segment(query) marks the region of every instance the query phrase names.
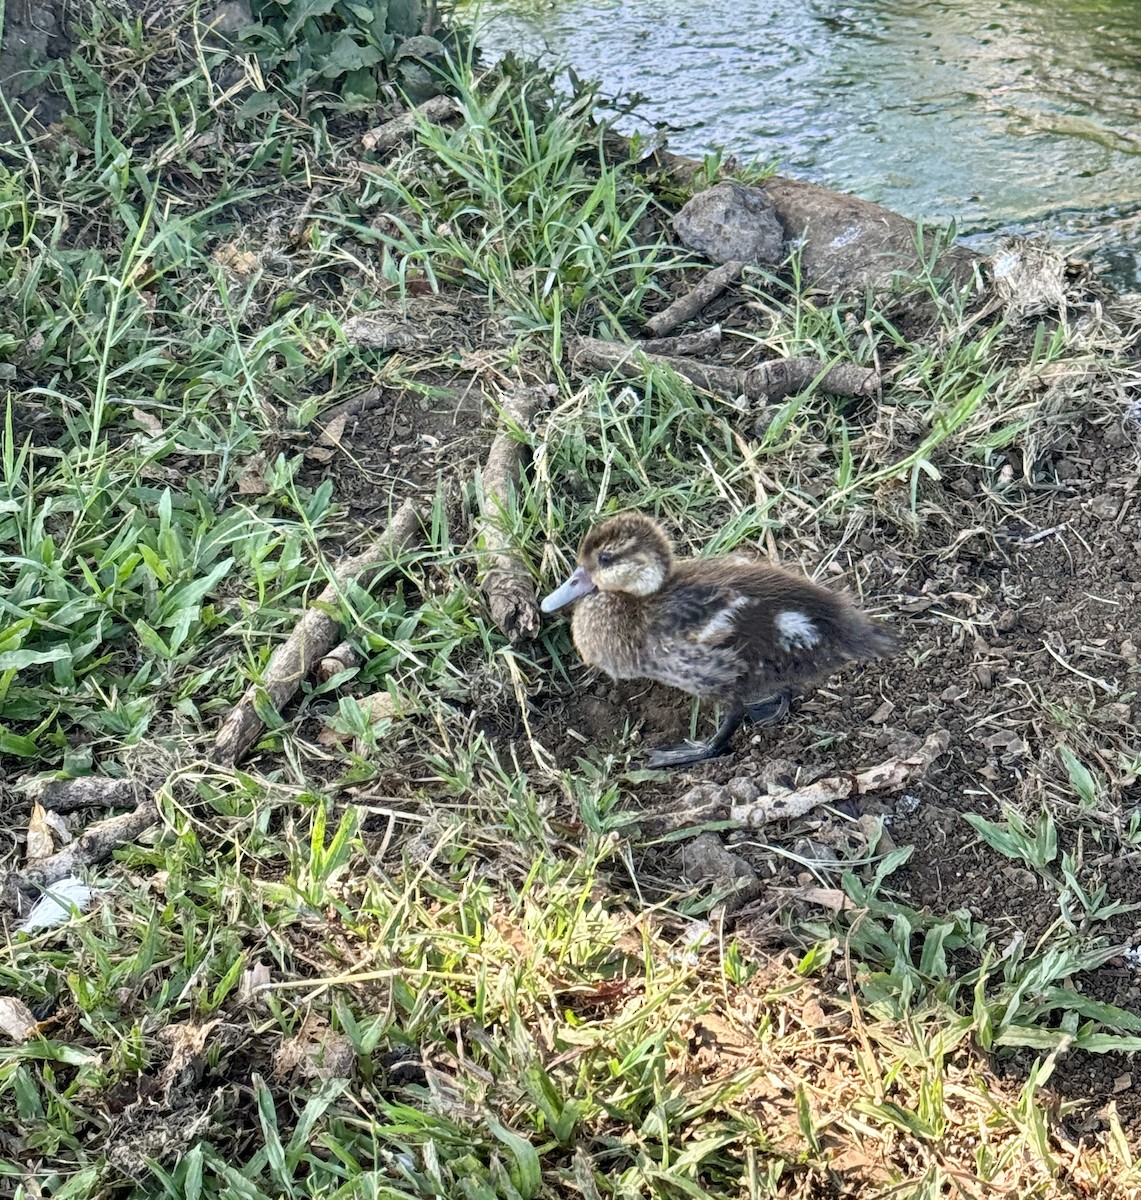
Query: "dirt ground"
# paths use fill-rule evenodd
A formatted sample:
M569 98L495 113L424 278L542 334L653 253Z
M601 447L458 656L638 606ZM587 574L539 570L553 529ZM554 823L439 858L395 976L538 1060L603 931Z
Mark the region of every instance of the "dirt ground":
M1111 900L1141 902L1140 850L1123 850L1116 838L1076 843L1064 820L1077 804L1057 752L1065 744L1107 781L1106 806L1095 819L1120 832L1141 800L1141 785L1122 768L1140 752L1134 721L1141 626L1136 611L1141 589L1141 430L1114 418L1097 424L1076 416L1036 462L1004 473L971 466L947 472L930 499L939 519L927 519L910 541L867 529L846 547L845 571L826 582L858 591L866 606L899 629L905 649L895 661L848 670L795 700L789 718L777 728L739 731L731 752L716 761L636 784L636 804L647 812L668 811L694 783L762 773L775 757L798 765L802 779L857 770L914 748L939 727L950 733L950 751L900 795L861 798L838 815L826 811L766 828L763 836L730 836L733 852L750 861L766 888L734 915L734 923L764 944L783 938L771 895L805 882L803 865L771 850L776 844L804 853L839 822L869 813L883 816L892 842L915 852L889 882L894 895L915 908L944 912L966 908L1000 946L1020 933L1031 945L1057 916L1057 904L1034 872L990 849L961 817L971 811L999 820L1004 800L1036 816L1043 789L1054 803L1063 848L1080 854L1089 881L1107 883ZM331 473L341 500L363 524L381 521L394 500L469 476L491 439L485 404L459 375L434 396L391 388L345 425L336 458L308 469L310 483ZM666 744L692 734L690 698L655 685L619 684L575 666L571 687L552 676L531 702L530 733L565 768L585 753L630 755L636 768L638 745ZM1071 1053L1060 1061L1050 1084L1060 1097L1083 1101L1071 1122L1075 1134L1099 1129L1110 1096L1131 1135L1141 1134L1141 1093L1123 1084L1133 1070L1124 1056ZM1125 956L1071 985L1141 1015L1141 972ZM674 890L683 865L681 843L643 851L638 886ZM1141 945L1141 913L1125 912L1105 924L1102 931L1128 948ZM503 707L491 724L494 735L527 753L523 725ZM995 1065L1017 1079L1035 1056L1019 1053Z

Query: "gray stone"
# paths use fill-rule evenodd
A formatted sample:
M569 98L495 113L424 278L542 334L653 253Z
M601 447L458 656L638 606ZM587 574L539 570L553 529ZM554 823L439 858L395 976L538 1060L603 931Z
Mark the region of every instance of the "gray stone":
M697 193L674 217L672 226L685 245L704 254L715 262L722 263L737 260L756 265L776 266L784 259L784 230L764 192L729 180Z
M725 885L752 883L756 881L755 871L746 860L726 849L715 833L706 831L683 848L683 870L686 878L694 883L709 883Z

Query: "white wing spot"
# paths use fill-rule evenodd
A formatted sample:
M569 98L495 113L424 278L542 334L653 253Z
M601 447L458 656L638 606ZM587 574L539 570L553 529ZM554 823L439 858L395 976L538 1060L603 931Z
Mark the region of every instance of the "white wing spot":
M776 614L775 624L778 635L778 643L785 652L795 649L810 649L820 641L820 632L805 613L794 610L784 610Z
M737 612L749 602L749 598L744 596L738 596L728 603L704 626L697 636L697 641L704 643L713 641L732 630Z

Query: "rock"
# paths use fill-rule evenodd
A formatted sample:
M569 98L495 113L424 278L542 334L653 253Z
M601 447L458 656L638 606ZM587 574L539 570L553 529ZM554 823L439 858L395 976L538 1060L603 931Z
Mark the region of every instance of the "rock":
M794 856L805 862L811 862L830 867L839 865L839 858L833 849L819 841L806 837L800 837L794 843L792 851Z
M685 245L704 254L715 262L724 263L736 260L751 264L777 266L784 258L784 231L771 203L762 191L727 180L698 193L673 218L674 229Z
M746 885L756 882L756 874L748 862L727 850L715 833L705 832L684 847L682 855L684 873L687 879L695 883L731 884Z
M866 287L888 288L897 272L906 277L920 274L926 269L917 252L920 234L914 222L878 204L805 182L774 176L759 185L772 205L789 241L801 243L801 272L805 282L835 294L862 293ZM936 273L948 276L960 287L972 280L979 257L964 246L953 245L944 251L935 264ZM930 257L938 235L933 231L924 231L924 251Z

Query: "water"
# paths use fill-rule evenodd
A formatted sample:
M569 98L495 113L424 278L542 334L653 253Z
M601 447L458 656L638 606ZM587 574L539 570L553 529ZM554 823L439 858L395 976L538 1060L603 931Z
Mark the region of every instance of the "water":
M640 92L648 98L636 117L619 124L628 131L665 126L671 149L698 156L721 147L745 160L758 156L783 172L875 200L918 220L955 221L968 242L984 249L996 233L1047 231L1069 249L1094 256L1123 284L1141 284L1141 0L795 0L560 0L545 6L497 1L482 8L487 25L481 43L491 55L513 47L601 80L608 94Z

